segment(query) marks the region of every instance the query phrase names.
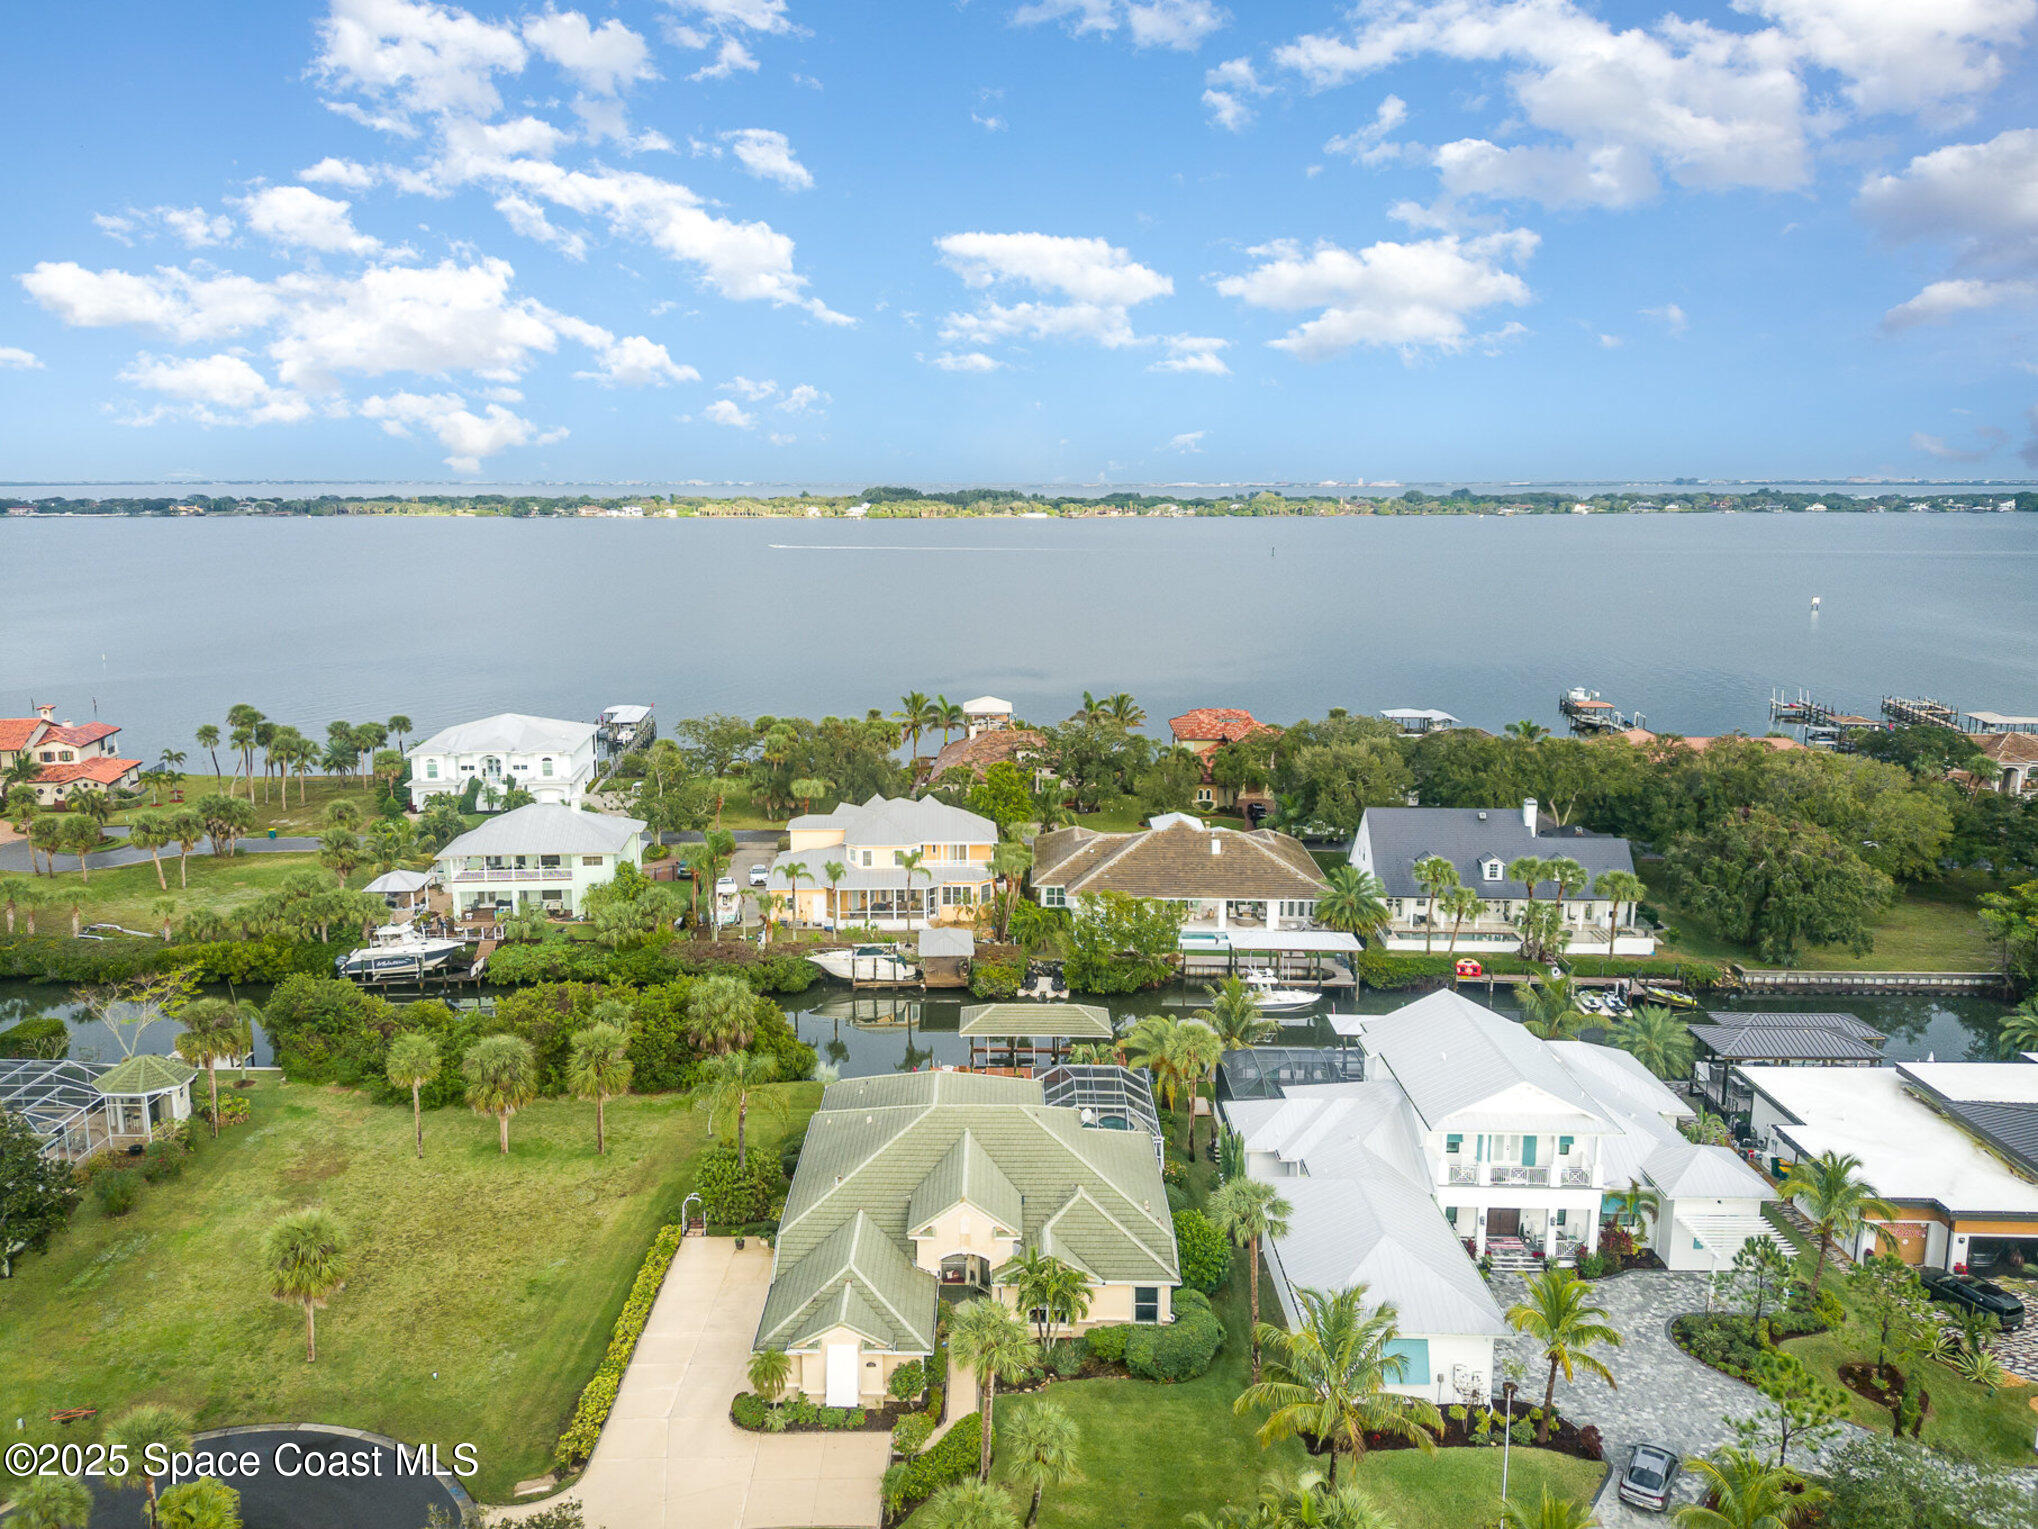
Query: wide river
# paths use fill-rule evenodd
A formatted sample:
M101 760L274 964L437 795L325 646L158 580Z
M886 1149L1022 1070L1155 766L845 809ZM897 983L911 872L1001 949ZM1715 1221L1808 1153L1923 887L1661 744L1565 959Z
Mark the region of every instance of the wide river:
M858 715L913 688L958 701L991 692L1037 722L1065 717L1083 690L1132 692L1154 723L1193 705L1240 705L1269 720L1401 706L1440 708L1487 729L1525 715L1556 726L1559 692L1584 684L1659 731L1764 731L1771 687L1806 687L1831 704L1872 714L1882 694L1930 694L1962 708L2038 714L2038 515L1705 515L1665 516L1037 521L313 519L0 519L0 715L46 700L63 716L120 722L127 751L149 761L243 700L318 737L328 721L410 716L422 731L501 710L590 719L610 703L652 703L666 720L707 712Z

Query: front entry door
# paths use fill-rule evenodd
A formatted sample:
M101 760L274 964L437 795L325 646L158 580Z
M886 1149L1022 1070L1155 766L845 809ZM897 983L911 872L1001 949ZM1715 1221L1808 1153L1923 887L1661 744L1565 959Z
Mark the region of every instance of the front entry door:
M1520 1225L1520 1208L1493 1208L1488 1211L1487 1224L1488 1237L1518 1237Z
M826 1347L825 1402L829 1407L853 1407L858 1404L859 1348L853 1344L833 1344Z

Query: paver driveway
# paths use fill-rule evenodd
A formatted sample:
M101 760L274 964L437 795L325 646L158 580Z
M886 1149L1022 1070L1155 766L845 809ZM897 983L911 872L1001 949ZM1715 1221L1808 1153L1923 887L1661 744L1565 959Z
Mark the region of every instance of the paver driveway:
M769 1285L771 1253L754 1243L739 1253L728 1238L687 1238L668 1274L589 1466L569 1495L582 1501L588 1529L787 1529L791 1526L876 1527L880 1517L879 1483L890 1454L886 1433L760 1435L737 1429L727 1418L731 1398L747 1386L745 1370ZM516 1520L536 1505L502 1511L504 1520Z

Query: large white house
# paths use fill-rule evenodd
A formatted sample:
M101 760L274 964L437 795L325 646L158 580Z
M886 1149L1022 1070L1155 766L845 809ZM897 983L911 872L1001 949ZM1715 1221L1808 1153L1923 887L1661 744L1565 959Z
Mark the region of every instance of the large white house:
M482 807L514 786L527 790L538 802L578 807L595 775L597 727L593 724L507 713L442 729L409 750L412 806L419 809L436 794L464 792L470 780L480 779Z
M448 843L436 858L438 881L453 898L456 914L539 905L550 911L578 916L588 891L612 881L622 863L640 867L646 824L639 820L591 813L555 803L534 803L499 815Z
M1594 891L1598 878L1608 871L1634 872L1632 852L1628 839L1542 824L1537 800L1531 798L1514 808L1367 808L1348 852L1349 864L1380 879L1391 920L1382 937L1386 949L1400 951L1449 948L1472 954L1518 952L1522 940L1513 922L1531 895L1544 902L1560 901L1573 953L1606 954L1611 931L1613 954L1645 956L1655 952L1654 934L1633 926L1634 905L1617 906ZM1462 885L1478 893L1487 906L1483 915L1454 929L1452 920L1433 908L1430 893L1413 878L1414 864L1433 855L1451 862ZM1507 866L1519 858L1575 860L1593 879L1584 890L1568 895L1548 879L1531 888L1509 877Z
M1773 1192L1728 1149L1693 1145L1676 1128L1694 1112L1625 1052L1581 1042L1546 1043L1513 1021L1447 990L1381 1016L1336 1016L1332 1023L1364 1053L1362 1081L1287 1087L1280 1099L1227 1100L1223 1113L1243 1138L1248 1175L1277 1184L1294 1209L1288 1233L1268 1246L1268 1262L1284 1309L1294 1320L1298 1287L1337 1289L1365 1283L1370 1299L1396 1306L1407 1372L1395 1390L1447 1400L1462 1394L1484 1395L1492 1380L1493 1340L1506 1331L1473 1261L1489 1255L1496 1267L1530 1269L1596 1249L1609 1199L1634 1181L1657 1189L1663 1208L1646 1230L1649 1243L1671 1268L1726 1267L1749 1236L1775 1238L1759 1207Z
M919 928L932 923L968 923L993 890L990 858L999 836L993 821L930 797L888 799L875 794L863 804L843 803L827 813L795 816L788 825L790 848L773 858L767 888L794 896L797 923L826 927L867 926L889 929ZM830 864L841 868L831 881Z

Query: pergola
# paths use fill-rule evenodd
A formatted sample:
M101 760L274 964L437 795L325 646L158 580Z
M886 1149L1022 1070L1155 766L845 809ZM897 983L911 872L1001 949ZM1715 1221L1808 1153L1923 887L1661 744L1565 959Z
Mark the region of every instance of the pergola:
M1034 1067L1062 1062L1071 1041L1110 1043L1116 1035L1110 1014L1104 1008L1066 1003L1002 1002L963 1008L957 1033L970 1042L970 1067L1011 1069L1030 1075Z

